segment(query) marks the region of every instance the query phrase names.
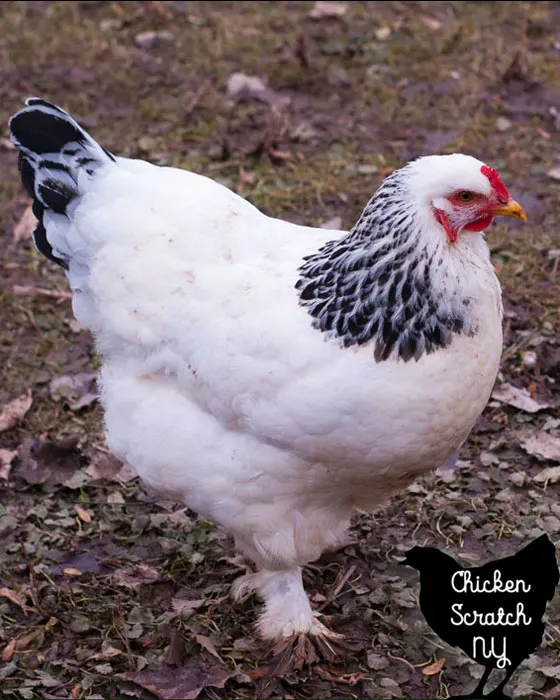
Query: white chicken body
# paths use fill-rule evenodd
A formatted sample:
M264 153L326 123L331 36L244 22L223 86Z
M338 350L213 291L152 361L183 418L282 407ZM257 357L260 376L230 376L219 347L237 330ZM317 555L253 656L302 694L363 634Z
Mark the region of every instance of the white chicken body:
M189 173L120 159L99 173L73 214L73 230L65 232L66 242L83 241L92 256L85 284L79 267L75 281L71 257L69 272L76 316L94 332L103 358L103 399L109 446L153 486L182 499L204 516L217 521L252 549L251 557L281 564L300 564L318 556L327 544L334 541L355 507L369 509L444 459L462 443L486 403L496 375L501 349L499 289L489 263L485 244L467 242L463 251L456 251L463 289L468 288L478 313L480 333L474 338L458 338L445 351L422 356L417 362L373 362L371 347L342 348L311 327L308 312L299 305L294 280L303 257L342 233L302 227L266 217L247 202L211 180Z
M259 628L267 638L311 631L315 620L301 584L300 567L339 541L355 509L371 510L420 475L442 463L464 441L487 402L498 370L502 344L500 291L482 235L469 232L450 245L425 205L419 203L416 221L428 231L424 243L428 254L446 252L443 264L433 266L431 284L445 296L464 299L470 333L456 333L445 346L405 362L395 351L382 361L374 360L372 342L346 346L336 337L315 327L295 285L304 259L333 239L344 240L345 233L304 227L268 217L223 186L193 173L120 158L105 161L93 174L80 171L76 185L80 193L61 214L47 208L42 215L49 243L59 258L67 259L75 316L94 333L102 358L102 395L109 448L131 464L148 484L178 499L230 531L239 547L264 571L252 582L239 585L260 590L268 606Z

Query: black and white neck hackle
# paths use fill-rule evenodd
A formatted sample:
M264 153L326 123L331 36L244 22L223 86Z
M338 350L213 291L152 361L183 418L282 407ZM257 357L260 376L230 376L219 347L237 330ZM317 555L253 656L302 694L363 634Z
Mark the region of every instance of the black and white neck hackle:
M440 269L443 264L445 252L442 245L430 240L422 240L421 225L414 200L409 193L406 167L391 174L368 203L356 225L346 236L326 243L317 253L306 257L296 284L301 303L313 318L313 326L348 347L372 343L376 362L386 361L395 350L397 358L407 361L448 346L455 334L470 333L467 311L470 300L455 294L445 294L439 285L434 285L434 278L446 278Z

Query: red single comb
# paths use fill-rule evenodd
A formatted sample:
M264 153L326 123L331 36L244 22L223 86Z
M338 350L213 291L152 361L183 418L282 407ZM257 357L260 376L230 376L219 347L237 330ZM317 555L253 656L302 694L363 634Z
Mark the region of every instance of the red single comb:
M486 165L481 166L481 173L486 177L487 177L498 198L501 203L506 203L510 200L510 195L508 190L503 183L497 171Z

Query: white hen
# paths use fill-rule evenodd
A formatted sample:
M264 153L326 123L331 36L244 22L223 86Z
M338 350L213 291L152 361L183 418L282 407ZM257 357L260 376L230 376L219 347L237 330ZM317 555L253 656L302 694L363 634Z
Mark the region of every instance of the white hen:
M39 220L34 239L40 251L66 268L76 317L93 331L103 362L101 377L108 444L115 454L131 463L148 484L184 502L234 535L236 547L255 562L259 572L238 579L236 592L257 591L266 602L258 627L263 637L277 640L303 634L334 636L316 619L302 585L301 567L341 540L355 509L371 510L418 476L442 463L465 439L488 400L498 369L502 344L500 289L481 233L499 213L525 219L495 171L474 158L460 154L424 157L391 174L369 201L359 221L349 233L309 228L267 217L242 198L208 178L185 171L112 156L95 143L64 111L35 97L11 121L13 141L20 150L21 173Z

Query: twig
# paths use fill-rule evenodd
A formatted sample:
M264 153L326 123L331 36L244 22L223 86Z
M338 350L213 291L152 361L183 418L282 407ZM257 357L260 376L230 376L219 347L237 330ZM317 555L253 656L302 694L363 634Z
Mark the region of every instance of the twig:
M211 81L206 79L195 93L187 105L183 113L183 119L186 119L194 110L197 106L208 87L211 85Z
M45 289L28 285L14 285L13 292L15 295L30 296L34 296L41 295L58 299L71 299L72 295L70 292L64 291Z
M343 586L345 585L356 569L356 565L354 563L348 570L341 578L339 582L331 593L327 597L326 601L318 608L319 612L326 608L329 605L337 598Z
M403 658L396 656L394 656L389 650L387 653L388 657L394 660L400 661L401 662L408 666L412 671L416 672L416 667L407 660Z

